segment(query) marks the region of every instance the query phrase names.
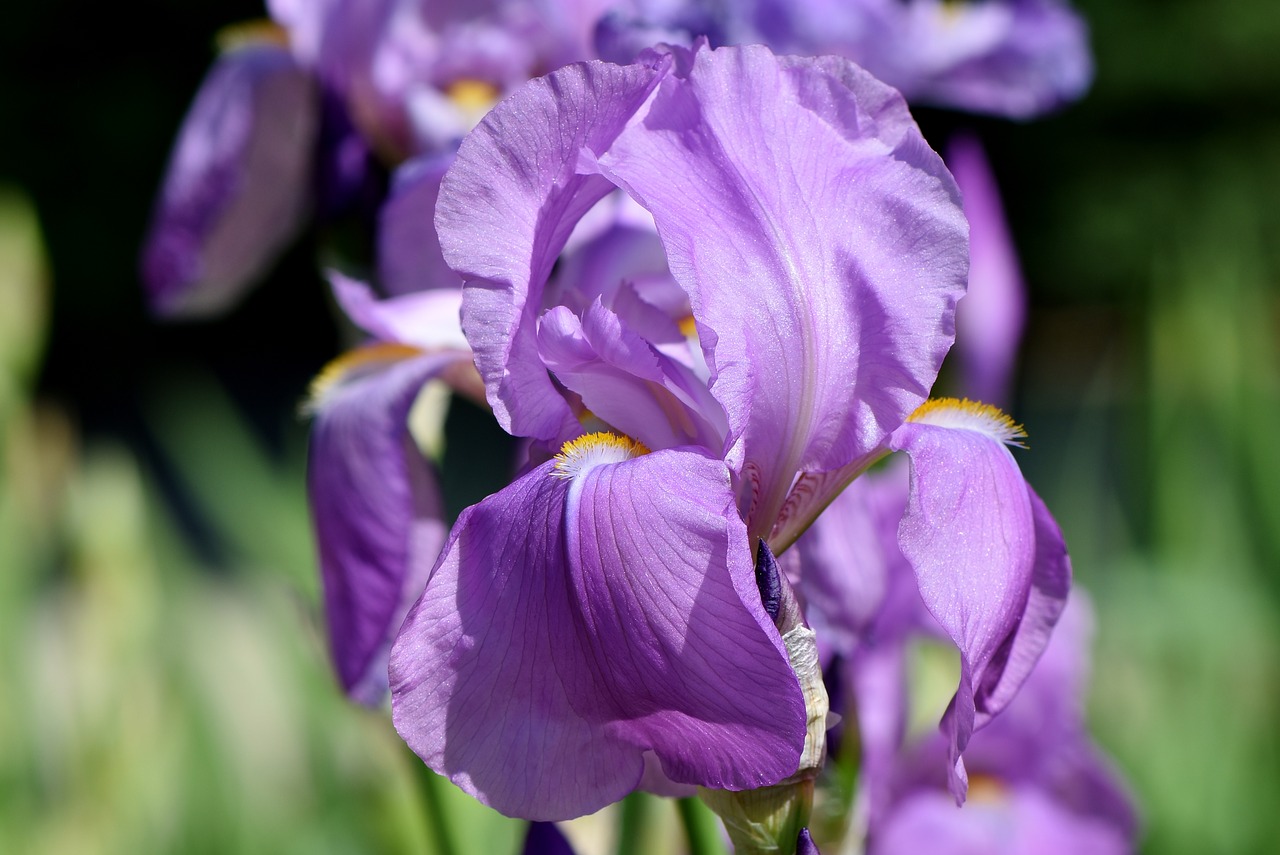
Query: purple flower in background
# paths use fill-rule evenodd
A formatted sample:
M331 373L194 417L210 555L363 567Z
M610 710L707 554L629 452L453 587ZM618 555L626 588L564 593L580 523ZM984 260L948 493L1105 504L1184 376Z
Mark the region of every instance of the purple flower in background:
M970 134L957 134L946 146L946 161L962 191L966 216L970 224L970 272L968 289L957 310L957 341L954 353L958 359L964 395L1001 406L1008 401L1026 314L1026 295L1018 260L1005 218L998 188L980 142Z
M833 54L853 59L880 79L898 88L910 102L1016 118L1029 118L1078 98L1088 86L1093 75L1085 25L1062 0L871 0L762 0L740 3L699 2L673 3L660 0L634 0L603 19L596 37L601 55L618 60L634 53L647 39L660 37L679 42L704 34L716 44L765 43L777 52L810 55Z
M912 462L909 485L896 468L864 477L839 496L800 541L801 589L811 605L814 623L836 649L861 667L860 656L869 658L868 669L899 667L898 648L907 635L933 625L956 645L961 655L960 684L941 724L948 744L948 781L957 802L964 799L968 780L962 755L973 732L989 723L1009 703L1036 663L1064 606L1072 573L1061 533L1045 506L1025 482L1007 446L1022 438L1021 429L992 407L942 398L925 405L890 437L889 448L906 452ZM869 777L874 778L878 759L868 748ZM900 707L883 691L887 710Z
M1079 98L1092 80L1092 64L1084 21L1062 0L983 0L957 3L943 0L864 0L860 5L866 8L866 27L855 51L875 74L900 89L909 100L1013 118L1030 118Z
M144 247L141 273L152 309L167 316L208 314L227 309L271 264L279 252L297 235L310 213L314 150L319 131L320 101L316 85L284 46L262 40L246 42L223 53L210 71L179 132Z
M530 78L588 56L591 27L604 0L453 0L444 3L425 0L268 0L272 16L292 33L295 52L328 88L339 94L364 136L388 162L398 162L412 155L450 150L504 92Z
M141 272L153 310L166 316L204 316L230 307L264 274L313 213L333 219L356 207L375 210L383 193L380 170L419 155L432 162L451 155L459 140L508 88L565 63L587 58L590 27L600 1L430 3L425 0L274 0L268 4L276 24L238 30L238 46L221 55L204 82L179 135L142 254ZM391 294L434 285L439 263L409 272L396 248L406 245L402 235L378 240L391 246ZM414 229L414 245L432 244L429 212ZM424 168L416 166L412 177L397 179L398 193L421 178Z
M504 427L560 453L461 516L391 652L392 715L402 736L429 765L504 813L538 819L567 818L597 809L638 786L648 759L674 782L734 790L773 784L796 771L805 741L806 711L799 684L754 582L755 538L793 538L856 472L884 453L891 435L924 400L954 334L953 314L966 274L966 228L951 177L919 134L898 94L844 60L779 58L758 47L649 54L640 65L575 65L532 82L501 103L466 140L440 191L436 220L446 259L464 277L463 323L495 414ZM649 264L652 233L600 231L594 207L614 204L620 188L652 215L671 276ZM618 282L598 240L634 251L634 269Z
M973 738L966 756L973 776L970 802L958 812L943 789L938 760L946 754L945 740L938 734L903 752L889 745L894 757L890 798L871 818L870 855L894 855L922 852L1010 855L1048 855L1085 852L1109 855L1133 852L1137 823L1130 796L1085 732L1082 709L1092 617L1087 598L1076 590L1047 649L1021 691L1000 717Z

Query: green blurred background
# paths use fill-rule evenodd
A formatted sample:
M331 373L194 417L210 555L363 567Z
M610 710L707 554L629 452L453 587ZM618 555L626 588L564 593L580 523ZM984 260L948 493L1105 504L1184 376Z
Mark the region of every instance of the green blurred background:
M218 322L162 326L146 317L135 272L137 251L172 137L211 57L217 28L262 13L255 2L144 2L121 6L52 0L9 5L0 28L0 738L0 852L393 852L510 850L519 831L421 774L380 713L356 709L341 699L327 670L303 488L306 424L296 415L310 376L340 349L341 336L305 241L246 303ZM1076 4L1091 22L1099 74L1084 102L1037 124L978 122L1005 195L1033 302L1013 413L1027 425L1034 450L1019 459L1067 532L1079 581L1092 591L1100 614L1090 720L1140 801L1147 853L1274 852L1280 834L1280 205L1280 10L1273 0L1093 0ZM475 499L479 485L458 484L453 504Z

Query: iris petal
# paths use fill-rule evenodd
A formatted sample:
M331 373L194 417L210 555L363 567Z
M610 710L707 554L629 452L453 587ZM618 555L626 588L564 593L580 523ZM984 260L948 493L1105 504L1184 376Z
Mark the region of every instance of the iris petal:
M728 472L721 462L690 451L670 450L583 469L571 478L553 477L554 463L545 464L462 515L421 599L407 618L392 654L393 713L397 729L419 756L466 790L504 813L536 819L562 819L594 811L639 785L646 751L656 754L667 777L676 782L739 790L773 783L795 771L804 739L805 706L779 637L759 601L745 528L734 510Z
M363 703L379 703L385 696L387 682L385 666L392 636L425 582L425 569L435 560L447 533L434 472L413 443L407 422L408 412L423 384L462 358L456 351L396 359L388 363L367 362L329 385L314 405L315 417L308 458L308 492L321 569L332 657L344 690ZM399 347L394 354L403 358L407 351Z
M663 79L643 121L632 122L600 159L600 165L651 211L666 246L671 272L689 293L713 375L712 391L727 410L734 441L730 465L753 471L762 491L748 526L767 537L797 471L835 469L874 451L925 397L954 334L953 313L967 273L967 230L954 184L936 154L925 144L899 95L842 59L776 58L762 47L675 54L682 72Z
M583 213L615 188L604 177L578 172L580 154L605 150L645 100L661 72L641 66L623 67L592 64L568 67L522 87L501 104L467 137L442 185L436 212L436 223L446 261L466 280L462 320L499 423L513 434L561 442L578 432L577 424L538 357L536 325L547 279L574 225Z
M232 50L220 57L207 76L185 119L172 154L143 252L141 272L153 310L165 316L201 316L225 311L255 284L302 226L311 206L311 172L319 124L319 100L314 83L283 47L257 42Z
M915 570L922 601L961 652L961 683L943 721L951 746L949 782L957 801L962 801L968 784L961 755L975 727L980 725L978 704L986 701L985 689L1008 661L997 659L1010 635L1016 631L1026 608L1036 566L1036 523L1030 493L1006 445L978 430L909 422L894 433L890 446L909 453L912 463L910 498L898 533L902 552Z

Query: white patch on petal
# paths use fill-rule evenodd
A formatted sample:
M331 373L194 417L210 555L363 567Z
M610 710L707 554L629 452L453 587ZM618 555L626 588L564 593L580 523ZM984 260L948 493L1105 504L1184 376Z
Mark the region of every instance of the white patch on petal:
M982 433L1000 442L1020 447L1027 447L1022 441L1027 435L1023 427L996 407L967 399L940 398L928 400L908 417L908 421L953 429L963 429Z

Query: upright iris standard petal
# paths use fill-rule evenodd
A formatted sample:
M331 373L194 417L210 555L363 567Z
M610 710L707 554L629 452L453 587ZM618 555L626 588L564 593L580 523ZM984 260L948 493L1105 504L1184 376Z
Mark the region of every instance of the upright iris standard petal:
M538 358L536 325L548 276L575 223L584 213L614 188L598 174L583 174L577 169L581 155L603 152L646 100L661 72L642 66L623 67L594 64L570 67L529 83L496 108L461 145L457 161L444 180L435 218L446 260L466 281L462 320L499 423L513 434L563 442L579 432L575 419Z
M668 378L679 373L680 366L664 355L654 352L650 344L598 301L584 311L581 319L562 305L544 314L539 332L539 356L560 383L581 397L584 406L599 418L655 449L692 444L715 450L723 445L723 435L695 411L690 411L678 395L683 390Z
M286 49L270 43L251 43L225 52L210 71L185 120L173 151L142 255L141 272L153 310L162 315L203 315L225 310L259 278L299 230L311 203L310 181L319 122L319 100L315 85Z
M1007 702L1044 647L1066 594L1070 568L1060 537L1041 507L1041 514L1006 445L1022 436L1020 429L996 410L967 402L933 401L892 435L891 448L908 452L912 461L911 493L899 533L900 548L915 570L923 603L961 651L961 683L942 723L950 742L949 783L957 801L963 801L968 782L961 757L971 734Z
M392 637L412 602L420 595L426 575L448 534L433 472L413 442L407 422L408 411L424 383L467 356L454 350L423 355L403 346L375 345L352 354L334 368L341 376L327 380L323 376L313 405L315 418L308 458L308 491L321 569L332 658L344 689L356 699L369 704L381 702L387 690L386 663Z
M762 47L677 54L679 71L664 78L643 120L632 122L600 159L600 166L650 210L664 241L673 275L687 289L715 380L711 390L725 407L736 446L729 458L762 487L749 523L754 533L767 535L797 471L834 469L872 453L925 397L953 337L953 306L963 291L967 270L967 229L950 174L923 140L899 95L843 59L776 58Z
M408 617L391 654L393 717L400 734L428 764L483 801L507 814L537 819L564 819L596 810L638 786L650 750L672 781L739 790L778 782L797 768L805 733L805 705L779 637L758 599L745 527L735 511L728 472L722 462L679 448L631 458L642 449L618 438L588 437L463 514L421 598Z

